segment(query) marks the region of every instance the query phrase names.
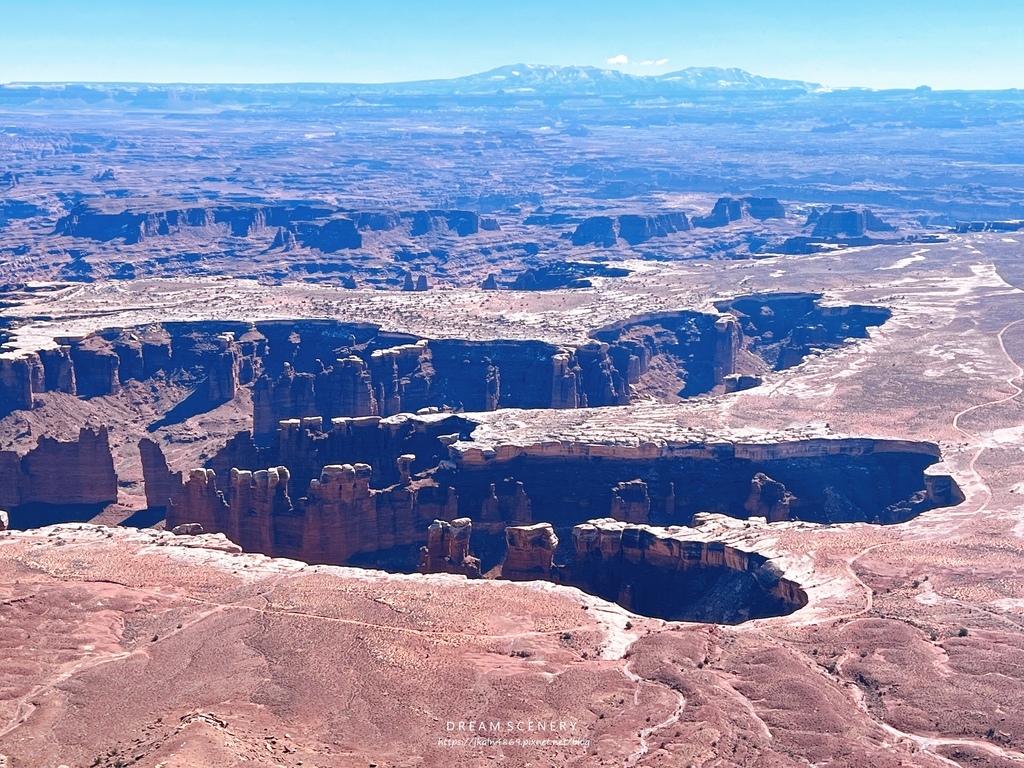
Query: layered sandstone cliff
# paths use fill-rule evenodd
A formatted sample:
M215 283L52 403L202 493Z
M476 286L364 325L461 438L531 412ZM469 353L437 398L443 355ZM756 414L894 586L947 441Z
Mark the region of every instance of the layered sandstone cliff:
M37 446L23 455L10 451L0 451L0 506L15 512L15 527L25 527L18 518L26 518L17 508L38 505L78 506L83 505L105 505L117 500L117 479L106 428L92 429L82 427L77 440L65 442L46 437L39 438Z
M716 531L699 528L658 528L601 518L574 526L569 551L561 552L552 525L545 523L507 528L508 551L502 572L504 579L544 579L573 586L619 604L638 613L670 619L700 618L729 623L765 616L789 613L807 604L807 596L795 581L786 578L777 564L763 554L716 539ZM565 565L556 564L556 550ZM758 547L757 541L751 538L747 546Z
M450 522L443 520L435 520L428 529L428 540L426 545L420 549L420 558L418 566L419 573L448 573L464 575L471 578L479 578L481 574L480 560L470 554L470 543L472 532L472 521L468 518L459 518Z
M204 531L223 533L247 550L317 563L345 563L355 554L429 543L431 525L437 520L450 521L457 519L458 500L454 490L427 479L413 480L407 476L397 484L379 490L369 487L373 471L368 464L325 465L318 476L305 487L292 492L292 475L284 465L256 471L232 469L223 489L214 470L194 469L167 511L167 527L198 522Z

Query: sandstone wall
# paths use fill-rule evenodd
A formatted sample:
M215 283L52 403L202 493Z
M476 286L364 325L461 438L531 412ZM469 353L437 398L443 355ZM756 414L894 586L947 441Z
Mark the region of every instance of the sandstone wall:
M938 449L928 444L843 439L765 445L593 446L557 443L528 446L505 446L494 452L460 444L455 468L444 479L458 489L461 513L487 525L495 522L495 488L507 487L512 480L532 510L533 519L547 520L562 528L592 517L610 517L664 525L688 524L697 512L710 511L735 517L764 516L772 520L798 519L819 522L902 522L927 509L956 501L938 501L955 498L954 483L947 475L942 481L925 479L925 469L938 460ZM505 523L520 522L509 517L507 502L502 517ZM933 492L928 489L941 481L946 491Z
M58 337L48 346L36 352L11 350L0 353L0 416L14 410L26 410L33 407L34 396L49 392L64 392L87 398L116 394L129 380L144 380L160 372L185 384L203 385L200 396L206 399L210 409L234 397L240 387L250 384L263 372L262 360L267 351L266 339L249 325L238 323L170 323L151 327L105 331L81 337Z
M106 429L81 428L78 440L65 442L41 436L36 447L23 456L9 451L0 451L0 507L9 509L32 504L61 505L101 505L114 502L117 498L117 480Z
M701 594L701 610L719 613L719 621L731 622L790 612L806 604L807 596L796 583L785 578L776 566L765 556L717 541L694 529L667 529L603 519L588 521L573 528L571 540L572 552L567 565L552 569L551 580L571 585L613 601L639 613L667 618L685 618L695 607L687 595Z
M256 471L232 469L228 479L229 494L220 489L215 471L207 469L193 470L177 496L179 500L168 508L167 527L196 522L207 532L222 532L246 550L318 563L345 564L354 554L428 543L430 525L437 520L450 521L457 518L458 500L454 490L429 480L413 480L407 476L404 481L380 490L370 488L372 469L368 464L326 465L306 489L295 492L290 471L284 465Z

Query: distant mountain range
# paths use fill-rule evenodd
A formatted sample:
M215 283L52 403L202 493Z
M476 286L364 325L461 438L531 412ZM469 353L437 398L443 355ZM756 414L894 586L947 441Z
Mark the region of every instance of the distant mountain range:
M824 90L821 85L800 81L761 77L739 69L691 68L660 75L643 76L594 67L515 64L464 77L393 83L192 84L100 83L13 83L0 86L0 106L122 107L126 106L160 108L206 104L215 106L286 105L328 105L356 97L428 97L535 96L667 97L696 92L809 92Z
M360 90L389 90L416 93L480 93L515 92L547 94L652 95L672 95L683 91L732 90L758 90L762 91L785 90L812 91L823 89L821 85L808 82L761 77L736 68L725 69L693 67L660 75L633 75L619 71L594 67L515 64L503 66L483 73L453 79L357 86Z

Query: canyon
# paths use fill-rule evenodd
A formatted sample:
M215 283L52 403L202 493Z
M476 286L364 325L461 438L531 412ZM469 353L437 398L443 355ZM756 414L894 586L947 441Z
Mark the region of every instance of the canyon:
M1021 336L1019 94L837 91L721 70L636 79L592 69L513 66L451 84L244 86L0 85L0 644L10 661L0 673L0 765L21 766L538 766L1014 766L1023 762L1022 679ZM460 723L572 724L572 739L551 743L458 742Z
M29 349L33 324L8 330L3 399L9 410L29 409L54 391L86 400L115 396L125 387L173 382L191 392L150 430L176 418L196 417L251 392L251 430L228 436L201 467L172 467L160 442L148 434L137 439L148 514L165 517L168 530L223 534L247 551L315 563L375 565L405 572L524 573L509 563L515 526L545 525L576 549L556 556L579 564L553 569L554 550L542 574L640 609L632 595L648 595L656 578L683 579L692 598L685 608L650 607L658 616L732 622L754 615L785 613L807 602L798 585L779 576L769 588L761 584L768 559L752 551L729 549L730 556L643 557L581 546L579 532L603 517L646 526L689 526L703 513L786 522L895 524L964 498L951 477L928 469L942 459L937 445L877 439L761 437L754 445L722 434L619 448L577 441L482 447L473 440L482 413L529 409L573 410L618 407L655 397L671 404L709 393L755 388L763 373L790 369L812 354L825 354L885 323L891 313L883 307L822 304L820 293L762 293L717 300L710 311L653 312L620 320L590 331L584 344L521 340L433 339L387 331L379 324L318 320L173 322L100 330L78 336L52 335L37 352ZM34 485L33 469L62 443L44 443L5 462L7 486L27 489L3 501L17 521L52 522L42 510L59 504L84 516L117 499L117 479L106 434L83 430L63 482ZM458 521L458 553L445 539Z

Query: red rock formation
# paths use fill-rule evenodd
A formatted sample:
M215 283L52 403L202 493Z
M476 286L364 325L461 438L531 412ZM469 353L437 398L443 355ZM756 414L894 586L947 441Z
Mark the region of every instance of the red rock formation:
M31 353L19 353L6 353L0 360L0 414L19 409L31 409L33 400L33 357L39 358Z
M790 506L796 501L796 497L787 491L783 484L773 480L763 473L757 473L751 481L749 496L743 508L753 516L764 517L769 522L776 522L790 519Z
M58 391L73 394L77 393L74 365L71 356L71 347L67 345L61 345L56 348L41 350L39 354L44 368L44 385L45 391Z
M434 519L451 520L457 518L458 500L453 490L429 480L411 480L379 490L369 488L373 469L367 464L325 465L318 478L310 482L307 494L293 502L289 493L290 471L282 466L256 471L231 469L228 498L218 489L214 470L193 469L177 501L168 510L167 527L197 522L207 531L223 533L247 550L319 563L344 563L356 553L371 552L427 542L429 526Z
M228 507L223 495L217 488L215 474L212 470L202 469L193 469L189 474L188 481L184 483L181 492L177 494L178 500L170 503L167 509L166 528L170 529L190 523L197 523L207 531L225 532L229 525Z
M5 480L0 485L0 505L10 508L28 504L73 505L100 505L110 503L117 500L117 481L106 428L93 429L82 428L76 441L64 442L41 436L36 447L20 458L15 452L0 452L0 476Z
M647 484L638 479L628 482L621 482L612 488L611 518L632 523L648 523L651 504Z
M372 470L367 464L325 465L319 479L311 481L305 504L305 523L303 548L314 562L343 562L356 552L376 549L379 539L379 525L376 500L369 486Z
M523 580L546 579L550 577L555 553L559 542L552 526L548 523L538 523L531 525L506 527L507 554L502 567L502 578L513 580Z
M316 398L319 414L326 419L342 416L354 417L378 415L378 406L373 391L373 383L367 363L356 355L336 360L333 366L319 375L316 382Z
M277 429L279 422L286 418L299 418L318 415L318 407L315 396L314 373L297 373L289 363L285 363L283 372L275 381L265 376L259 379L254 386L254 435L272 435Z
M483 500L480 511L481 528L489 532L501 532L508 524L532 524L532 507L530 499L525 492L523 483L507 477L502 482L489 484L490 492Z
M420 549L419 573L448 573L464 575L470 578L477 578L481 576L480 560L469 554L472 529L472 521L468 518L459 518L452 521L435 520L428 529L428 544Z
M220 353L213 358L209 366L207 379L208 395L211 405L222 403L234 399L237 394L240 384L239 380L242 356L232 333L225 333L217 337L220 347Z
M707 590L701 600L709 603L703 609L720 610L728 622L764 615L787 613L806 604L807 596L796 582L783 578L782 572L765 556L716 541L698 529L664 529L604 519L589 521L573 528L572 539L574 554L568 565L554 569L550 574L553 581L572 585L617 602L629 609L666 618L680 618L693 594ZM534 557L547 558L545 546L540 542L540 551ZM741 611L725 603L744 603ZM745 595L743 602L735 599L741 594Z
M182 476L180 472L172 473L168 466L164 455L158 443L148 438L141 438L139 445L148 508L156 509L169 507L180 495L182 484Z

